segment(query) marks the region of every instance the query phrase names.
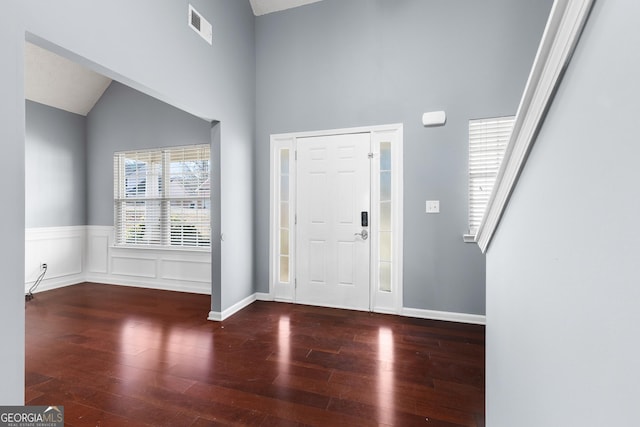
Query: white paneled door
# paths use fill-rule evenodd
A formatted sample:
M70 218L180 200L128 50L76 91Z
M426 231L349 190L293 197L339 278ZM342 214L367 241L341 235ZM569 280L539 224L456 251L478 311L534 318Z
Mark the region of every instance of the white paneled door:
M371 141L370 133L351 134L297 138L297 204L296 263L297 279L295 299L298 303L364 310L370 310L370 249L369 226L371 183L370 159Z

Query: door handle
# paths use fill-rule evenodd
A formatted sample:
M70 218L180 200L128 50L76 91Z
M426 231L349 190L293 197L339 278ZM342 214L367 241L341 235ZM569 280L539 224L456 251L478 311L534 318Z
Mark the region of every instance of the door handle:
M363 240L367 240L369 236L368 230L364 229L359 233L354 233L355 236L360 236Z

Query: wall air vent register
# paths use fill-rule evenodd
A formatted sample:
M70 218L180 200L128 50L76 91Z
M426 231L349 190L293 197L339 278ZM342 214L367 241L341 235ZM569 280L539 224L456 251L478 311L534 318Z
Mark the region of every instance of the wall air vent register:
M205 40L211 45L212 43L212 26L200 13L195 10L191 4L189 4L188 17L188 22L189 26Z

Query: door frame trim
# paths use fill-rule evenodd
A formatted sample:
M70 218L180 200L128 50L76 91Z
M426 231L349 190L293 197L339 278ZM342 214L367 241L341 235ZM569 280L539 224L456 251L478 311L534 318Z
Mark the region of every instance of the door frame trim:
M289 282L281 282L278 278L280 257L278 252L280 235L280 150L289 149L289 165L295 165L295 153L298 138L352 134L357 133L371 133L371 148L375 159L379 159L379 148L382 141L391 142L392 176L391 182L392 200L392 271L391 276L392 292L385 292L378 290L378 229L370 226L372 238L371 245L370 299L371 311L383 313L401 314L403 306L403 185L403 123L383 125L302 132L275 134L270 135L270 220L269 257L269 298L276 301L295 302L295 270L296 240L294 223L296 185L295 166L290 166L288 174L289 186L289 276ZM379 192L378 188L379 162L372 162L371 173L371 216L379 206Z

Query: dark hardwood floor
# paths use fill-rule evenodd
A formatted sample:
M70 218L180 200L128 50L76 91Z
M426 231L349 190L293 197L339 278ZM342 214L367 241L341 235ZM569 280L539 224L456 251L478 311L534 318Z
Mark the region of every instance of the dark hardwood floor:
M273 426L484 426L484 327L368 313L258 301L220 324L205 320L210 307L210 296L86 283L36 294L34 299L26 304L26 405L64 405L66 426L205 426L228 425Z

